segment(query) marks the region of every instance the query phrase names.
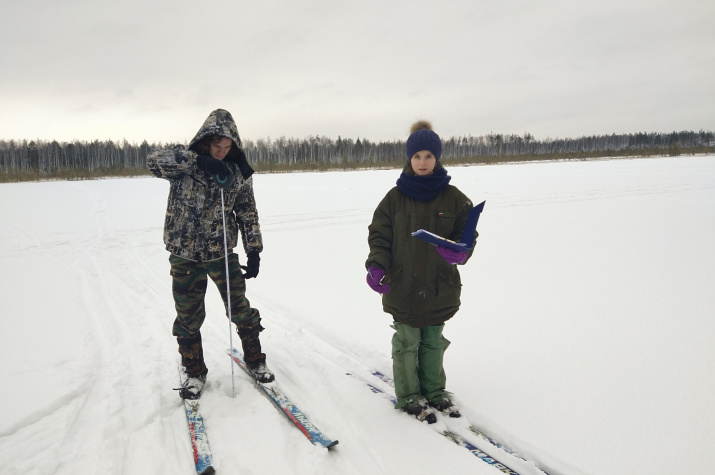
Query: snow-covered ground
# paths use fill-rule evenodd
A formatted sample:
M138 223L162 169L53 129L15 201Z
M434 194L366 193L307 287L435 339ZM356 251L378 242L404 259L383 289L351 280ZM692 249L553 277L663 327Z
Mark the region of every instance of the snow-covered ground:
M556 474L635 474L715 473L715 156L452 167L453 182L476 202L486 199L476 255L463 269L463 308L444 330L452 344L445 357L449 388L467 416ZM5 412L0 423L0 474L195 474L184 415L176 391L176 344L170 332L174 314L167 255L161 239L168 183L156 178L0 185L0 401ZM259 277L248 282L248 296L264 317L263 344L281 387L321 430L341 443L331 452L311 445L237 369L236 397L232 399L228 327L216 289L210 285L204 336L209 381L202 405L216 469L221 474L331 474L402 473L497 474L497 470L397 410L344 373L376 368L391 375L389 318L364 280L367 226L375 206L397 179L397 170L256 175L255 186L265 245ZM536 473L532 466L518 465L522 473Z

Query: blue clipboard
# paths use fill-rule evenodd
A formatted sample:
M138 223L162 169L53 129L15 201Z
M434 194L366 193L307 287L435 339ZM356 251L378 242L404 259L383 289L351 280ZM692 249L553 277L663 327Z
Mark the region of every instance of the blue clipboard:
M472 250L476 233L476 229L478 221L485 204L485 200L470 210L461 238L460 242L455 242L437 235L426 230L420 229L412 233L412 236L437 246L443 246L458 251Z

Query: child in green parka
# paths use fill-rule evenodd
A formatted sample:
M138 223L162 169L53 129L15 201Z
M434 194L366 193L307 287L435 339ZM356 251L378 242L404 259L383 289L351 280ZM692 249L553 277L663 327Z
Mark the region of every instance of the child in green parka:
M429 122L419 121L413 125L406 146L407 162L396 184L378 205L369 228L368 240L370 251L365 264L368 272L366 279L370 288L381 294L384 311L393 317L392 359L397 403L395 407L430 423L436 422L435 409L453 417L461 417L446 391L446 377L443 365L444 353L450 343L442 334L445 322L455 315L460 305L461 282L458 267L469 261L472 251L455 251L414 238L410 234L420 228L454 241L459 241L472 205L471 200L455 187L449 184L451 178L440 162L442 147L441 141Z

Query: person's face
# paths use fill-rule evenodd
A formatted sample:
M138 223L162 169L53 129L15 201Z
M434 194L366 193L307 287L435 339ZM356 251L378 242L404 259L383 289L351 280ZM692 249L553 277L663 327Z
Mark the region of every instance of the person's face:
M411 160L411 164L412 168L416 175L425 176L429 175L433 172L436 165L436 158L430 151L424 150L416 153L412 156Z
M222 160L226 157L230 150L232 145L232 140L226 137L224 137L217 141L212 141L209 146L209 151L211 156L216 159Z

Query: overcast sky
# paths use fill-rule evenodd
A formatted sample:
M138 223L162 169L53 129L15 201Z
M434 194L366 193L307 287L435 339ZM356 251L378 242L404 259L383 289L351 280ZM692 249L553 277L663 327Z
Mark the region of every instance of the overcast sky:
M715 0L440 0L436 1L342 0L1 0L0 5L0 139L111 140L182 142L190 140L210 111L220 107L232 112L244 139L320 136L384 140L405 139L412 121L428 118L441 136L531 132L537 139L618 133L715 130Z

